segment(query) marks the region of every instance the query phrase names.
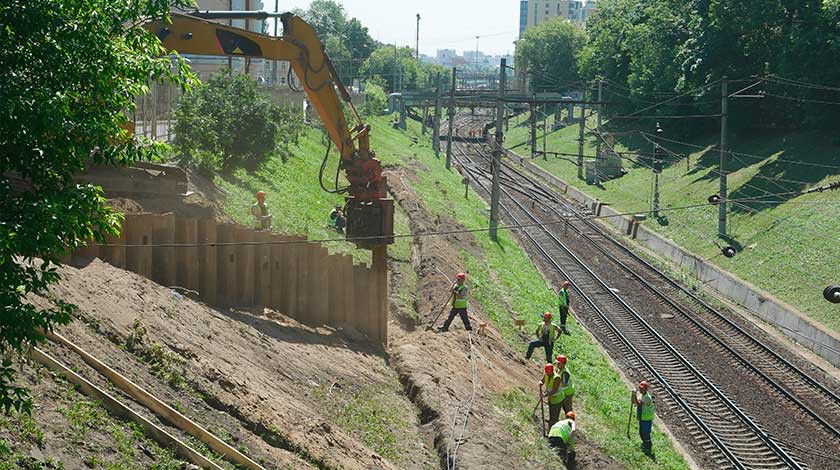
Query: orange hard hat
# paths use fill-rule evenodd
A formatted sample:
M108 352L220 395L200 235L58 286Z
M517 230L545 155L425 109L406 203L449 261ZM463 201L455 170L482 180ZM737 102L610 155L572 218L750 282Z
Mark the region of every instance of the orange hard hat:
M556 358L556 362L563 364L566 364L567 361L567 357L564 355L558 355Z
M551 364L546 364L544 367L544 371L546 375L550 375L554 374L554 366Z
M546 319L550 319L552 318L552 314L549 312L547 311L543 313L543 318Z
M259 199L264 199L266 195L265 192L261 191L257 191L259 192L256 192L256 197L259 201Z
M562 284L562 285L565 289L565 287L570 287L571 285L572 284L568 281L564 281Z
M465 279L466 277L466 273L462 272L461 272L456 275L457 280L458 279Z
M566 413L566 417L570 419L575 420L576 419L576 415L574 411L570 411Z
M647 390L649 386L648 382L643 380L639 384L639 389L642 390Z

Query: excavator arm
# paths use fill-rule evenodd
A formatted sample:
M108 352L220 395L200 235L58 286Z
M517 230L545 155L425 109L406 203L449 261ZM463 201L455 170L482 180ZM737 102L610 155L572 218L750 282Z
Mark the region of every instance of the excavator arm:
M350 96L325 52L324 48L313 27L300 18L290 13L281 16L284 32L282 37L272 37L234 27L216 23L184 14L172 13L170 24L158 20L144 25L157 36L166 50L184 54L227 56L288 61L301 81L310 101L320 117L330 138L340 152L340 166L350 183L346 199L347 237L361 247L370 248L393 243L393 200L387 198L387 186L381 172L381 164L369 147L370 126L364 124L350 101ZM357 122L352 128L347 123L340 99L349 104Z

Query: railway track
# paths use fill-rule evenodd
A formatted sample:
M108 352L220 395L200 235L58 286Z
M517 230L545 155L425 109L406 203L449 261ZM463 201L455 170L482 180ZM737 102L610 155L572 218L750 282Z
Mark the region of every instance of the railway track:
M682 416L692 437L717 465L734 468L804 468L805 464L791 452L787 445L770 436L645 320L635 309L621 298L569 248L545 226L525 229L521 231L554 268L572 280L584 301L584 313L594 327L603 333L608 344L615 344L633 368L653 374L658 384L668 391L668 403L683 410ZM775 398L791 401L838 442L836 423L840 402L836 394L767 347L763 343L607 234L593 222L583 219L578 211L561 200L537 182L509 165L504 165L501 171L503 193L510 202L504 210L513 224L536 223L576 216L568 225L584 240L612 262L624 268L627 274L657 298L660 307L669 309L694 324L692 334L704 334L714 341L720 353L769 385L777 394ZM456 146L457 160L486 193L488 188L478 180L488 172L481 163L487 163L489 155L481 155L482 162L476 162L463 147ZM536 201L544 208L546 200L563 208L563 212L551 206L541 214L533 208ZM675 295L692 305L690 309L674 299ZM713 414L707 409L712 402L726 405L715 407ZM704 313L702 323L696 318L698 309ZM822 416L833 416L834 420L827 420Z

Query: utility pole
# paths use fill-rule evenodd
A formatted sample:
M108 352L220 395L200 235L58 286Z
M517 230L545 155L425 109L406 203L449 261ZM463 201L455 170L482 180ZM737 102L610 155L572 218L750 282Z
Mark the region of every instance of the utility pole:
M437 72L436 82L437 86L435 104L435 114L433 134L433 147L436 157L440 157L440 126L442 90L442 85L441 74Z
M534 158L536 155L536 106L533 102L529 104L530 112L530 136L531 158Z
M580 123L579 134L579 147L577 163L578 167L577 173L578 179L584 179L583 169L584 170L583 160L584 148L584 136L586 113L586 107L585 100L586 92L585 87L582 94L580 115L579 119Z
M446 153L446 160L445 167L448 171L451 167L452 141L453 131L454 133L455 96L456 78L457 70L454 66L452 69L451 85L448 112L448 135Z
M421 17L418 12L416 16L416 60L420 61L419 60L419 26Z
M504 100L506 80L506 59L502 57L500 69L499 92L497 106L495 143L496 143L493 153L492 178L490 221L489 233L492 240L497 242L498 238L497 233L499 208L500 186L500 170L503 146L503 126Z
M543 114L544 112L543 133L543 159L547 161L547 115L548 117L547 109L547 105L544 105Z
M653 146L653 156L652 167L654 179L654 187L652 207L652 214L654 218L659 218L659 204L660 200L659 183L659 177L662 167L662 159L660 143L660 139L662 136L663 131L657 122L656 137Z
M394 66L392 86L392 93L398 92L398 50L397 45L398 44L394 43Z
M720 183L720 196L718 228L718 237L727 237L727 172L726 167L727 145L728 83L727 77L724 76L721 82L721 114L720 147L720 161L719 165Z
M598 168L600 163L602 162L601 157L601 146L603 138L602 127L602 104L599 104L602 102L603 84L603 80L599 80L598 85L598 99L599 103L597 109L597 126L598 136L596 139L595 166L594 181L595 185L599 184L600 174Z

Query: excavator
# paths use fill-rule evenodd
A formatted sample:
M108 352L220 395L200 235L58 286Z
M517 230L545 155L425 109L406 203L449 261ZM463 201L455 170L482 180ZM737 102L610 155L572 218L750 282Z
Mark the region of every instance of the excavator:
M210 55L288 61L301 82L310 102L320 117L331 141L340 152L339 170L343 170L349 184L346 188L336 188L336 192L345 193L346 238L361 248L373 250L375 255L382 252L393 240L394 203L387 196L387 183L382 174L381 164L370 147L370 127L362 121L314 28L302 19L291 13L282 14L283 35L274 37L206 20L240 18L260 12L223 12L195 11L188 14L171 12L171 22L157 21L147 23L143 26L156 35L166 50L183 54ZM340 99L347 104L356 122L352 129L347 121Z

